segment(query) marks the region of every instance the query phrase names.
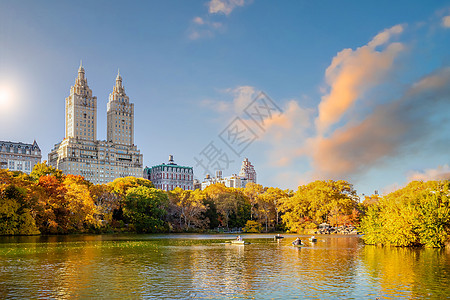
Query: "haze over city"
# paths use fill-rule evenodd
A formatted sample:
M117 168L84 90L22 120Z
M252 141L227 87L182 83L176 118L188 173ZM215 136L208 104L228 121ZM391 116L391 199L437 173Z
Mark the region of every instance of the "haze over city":
M134 141L144 156L144 167L167 162L170 153L178 164L194 167L195 177L202 180L206 174L196 160L211 141L233 161L222 173L228 175L238 172L243 158L248 157L255 167L260 185L294 189L299 185L318 179L343 179L353 183L358 193L388 192L413 180L450 179L449 157L450 65L450 6L448 1L421 2L417 1L335 2L285 1L281 2L236 0L119 2L115 1L0 1L0 139L6 141L39 142L44 161L54 145L64 139L65 102L82 60L88 84L97 100L97 139L106 139L106 106L119 68L126 92L135 108ZM237 154L221 140L224 131L238 116L254 133L255 140ZM268 116L260 127L244 111L262 91L282 112Z

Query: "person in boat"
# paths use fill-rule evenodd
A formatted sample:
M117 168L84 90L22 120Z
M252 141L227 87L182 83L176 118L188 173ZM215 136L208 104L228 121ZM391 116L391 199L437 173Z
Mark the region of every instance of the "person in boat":
M238 241L242 241L242 237L241 236L237 236L236 240Z
M301 245L302 243L300 239L299 238L295 238L297 239L292 242L292 243L294 246L297 245Z

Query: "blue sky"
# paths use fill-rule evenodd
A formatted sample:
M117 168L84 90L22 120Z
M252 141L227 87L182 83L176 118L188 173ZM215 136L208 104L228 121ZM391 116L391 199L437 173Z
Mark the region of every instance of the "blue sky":
M64 105L82 59L89 85L97 99L98 139L106 139L106 104L119 67L127 94L135 105L135 142L144 155L145 166L166 162L171 153L179 164L194 166L195 177L202 179L205 171L196 163L212 144L230 164L223 171L224 175L237 173L244 156L254 163L260 184L292 189L316 179L344 179L352 182L359 193L387 192L412 180L449 178L450 110L450 3L446 1L289 1L238 0L184 1L0 1L0 139L27 142L37 140L46 158L53 145L64 138ZM255 140L236 155L221 138L237 116L254 134ZM262 90L283 112L268 116L260 128L243 111Z

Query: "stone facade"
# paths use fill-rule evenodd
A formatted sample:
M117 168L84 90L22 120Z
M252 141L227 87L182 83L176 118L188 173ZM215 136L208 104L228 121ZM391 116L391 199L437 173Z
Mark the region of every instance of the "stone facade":
M33 142L33 144L29 144L18 142L0 141L0 168L4 169L8 169L11 171L21 171L25 173L30 174L35 164L40 163L41 161L41 151L36 141Z
M107 141L97 140L97 97L93 96L91 90L88 86L84 68L80 65L75 83L71 88L69 97L66 98L66 138L61 142L56 144L48 156L49 164L61 170L66 174L81 175L93 183L99 184L110 182L117 178L127 176L142 177L143 156L134 144L133 132L134 122L134 106L129 101L122 84L122 78L119 73L116 78L116 83L110 96L107 108Z
M180 166L174 163L173 157L174 156L170 155L168 164L163 163L163 164L151 167L152 168L146 167L144 170L144 178L149 179L154 184L155 188L161 189L167 191L174 190L177 186L185 190L194 190L193 183L193 167Z

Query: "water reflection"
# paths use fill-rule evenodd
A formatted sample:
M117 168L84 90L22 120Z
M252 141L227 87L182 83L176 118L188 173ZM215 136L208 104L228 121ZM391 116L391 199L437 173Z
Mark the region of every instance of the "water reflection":
M290 243L297 237L288 235L281 241L274 241L272 235L251 235L244 237L252 243L244 246L225 244L234 236L222 235L106 235L102 236L65 236L0 238L0 298L91 298L95 297L116 299L129 298L211 298L215 299L236 298L278 299L299 298L373 299L377 297L424 298L444 298L449 295L450 253L441 250L429 249L380 248L371 246L363 246L357 237L339 236L321 236L314 245L305 240L305 247L293 248Z
M400 296L413 299L424 298L447 299L450 294L450 258L449 254L446 250L436 249L400 248L387 248L372 246L366 246L361 253L362 258L367 275L379 285L379 294L387 297Z

